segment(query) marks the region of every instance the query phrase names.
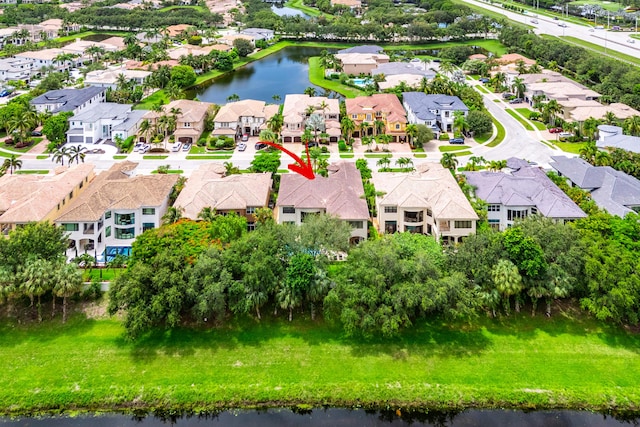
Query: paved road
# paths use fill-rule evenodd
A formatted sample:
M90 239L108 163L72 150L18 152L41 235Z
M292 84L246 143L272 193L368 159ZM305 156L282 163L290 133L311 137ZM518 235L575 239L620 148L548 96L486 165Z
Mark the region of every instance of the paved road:
M633 44L626 41L629 40L629 32L619 32L605 31L604 29L589 31L590 27L576 24L539 15L535 19L539 22L536 24L531 23L532 14L524 15L506 10L500 7L494 6L478 0L463 0L466 2L501 14L514 21L523 23L534 27L535 34L546 34L556 36L571 36L622 53L637 57L640 56L640 46L640 39ZM558 26L562 22L568 26L565 28Z

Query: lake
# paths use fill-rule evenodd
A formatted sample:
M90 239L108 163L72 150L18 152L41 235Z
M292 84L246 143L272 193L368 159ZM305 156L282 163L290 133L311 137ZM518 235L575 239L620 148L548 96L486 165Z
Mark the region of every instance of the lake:
M282 17L287 16L299 16L305 19L309 19L309 15L306 14L300 10L285 6L275 4L270 8L275 14Z
M612 417L596 413L573 411L542 411L530 412L499 410L471 410L458 413L433 411L425 412L398 413L394 411L372 411L329 408L293 412L288 409L272 409L260 411L226 411L216 414L197 416L137 416L113 414L93 416L88 415L77 417L28 418L15 420L0 419L0 426L8 427L150 427L170 425L180 427L213 426L236 427L283 427L304 425L308 427L405 426L439 426L462 427L480 426L503 427L605 427L624 426L639 420L627 418L618 420Z
M308 58L314 56L319 56L322 49L310 47L287 47L262 59L258 60L187 92L187 98L197 97L199 100L219 104L226 104L229 96L236 93L241 99L254 99L272 103L282 103L287 93L303 93L307 87L314 87L319 95L324 94L325 90L310 83L308 77ZM274 101L273 95L279 96L280 100Z

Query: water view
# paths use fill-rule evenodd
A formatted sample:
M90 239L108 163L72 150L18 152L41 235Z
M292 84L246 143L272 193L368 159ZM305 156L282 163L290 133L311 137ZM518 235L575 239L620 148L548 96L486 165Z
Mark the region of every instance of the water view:
M301 11L290 7L284 6L277 4L273 4L271 9L276 15L281 16L299 16L309 20L309 16Z
M199 100L219 104L225 104L229 96L236 94L242 99L254 99L272 103L283 103L286 93L303 93L306 87L314 87L319 94L324 94L324 89L310 84L308 76L308 58L314 56L318 56L322 49L309 47L288 47L257 61L249 64L225 75L188 93L188 98L197 97Z
M111 414L95 416L40 418L29 418L14 420L0 419L0 425L4 427L131 427L150 427L171 425L181 427L210 426L241 427L283 427L304 425L311 427L338 426L342 427L379 426L438 426L461 427L481 426L502 427L569 427L610 427L628 425L640 420L627 418L619 419L595 413L572 411L540 411L534 412L487 410L475 410L460 412L418 412L406 413L391 411L371 411L330 408L304 411L295 413L287 409L273 409L261 411L226 411L218 414L195 416L134 416Z

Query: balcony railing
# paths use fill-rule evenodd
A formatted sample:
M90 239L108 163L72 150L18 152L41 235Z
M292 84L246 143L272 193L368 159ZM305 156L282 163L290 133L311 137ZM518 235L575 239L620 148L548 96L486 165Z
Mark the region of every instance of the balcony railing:
M94 226L90 226L92 227L88 227L83 230L83 234L94 234L95 228L94 230Z
M405 212L404 217L404 222L410 223L414 223L423 222L423 213L421 212Z

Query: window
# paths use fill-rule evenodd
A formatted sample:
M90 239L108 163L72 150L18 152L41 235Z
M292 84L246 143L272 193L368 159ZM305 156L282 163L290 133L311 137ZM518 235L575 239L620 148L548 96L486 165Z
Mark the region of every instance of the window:
M142 214L145 215L155 215L155 208L143 208L142 210Z
M105 220L108 219L110 219L112 215L112 212L111 211L107 211L104 216Z
M295 225L295 221L284 221L283 224L290 225Z
M118 239L133 239L135 236L135 230L134 226L129 228L122 229L118 228L115 228L115 238Z
M508 221L513 221L517 219L522 219L527 217L528 211L526 210L511 210L509 209L507 213L507 217Z
M183 127L188 128L192 127L191 126L191 123L189 122L184 122L183 125Z
M397 206L385 206L384 208L384 212L387 213L397 213Z
M448 118L450 116L450 112L449 111L445 111L444 113L444 117Z
M500 222L500 220L498 219L488 219L489 226L493 229L498 230L499 230Z
M536 215L538 212L537 208L536 207L532 207L531 209L531 213L532 215Z
M111 235L111 226L107 226L105 230L105 237L110 237Z
M491 205L491 204L487 206L488 213L489 212L500 212L500 205Z
M255 222L248 222L247 225L247 231L254 231L255 229Z
M454 221L454 228L459 229L468 229L472 228L472 221Z
M317 215L320 213L318 212L301 212L301 222L303 222L305 221L307 217Z
M69 194L69 199L71 200L73 197L73 192L72 190Z
M352 114L352 119L357 119L358 117L358 115L356 114Z
M131 213L132 214L115 214L115 224L118 225L130 225L135 224L135 214Z
M363 221L348 221L349 225L354 229L362 229L364 228L363 223Z
M431 209L429 208L426 209L427 216L432 217L433 217L433 214Z
M396 130L399 130L400 128L400 124L396 124L395 127Z
M246 214L253 214L255 213L255 209L257 208L253 207L247 207L246 210Z
M143 223L143 232L148 230L156 228L155 227L155 225L152 221L151 223L147 222L145 223Z
M71 232L80 230L79 229L79 224L77 223L63 223L62 226L63 230Z
M366 114L366 119L367 121L371 121L372 119L372 115L370 114Z
M290 206L286 206L282 208L283 215L284 214L295 214L295 208Z

